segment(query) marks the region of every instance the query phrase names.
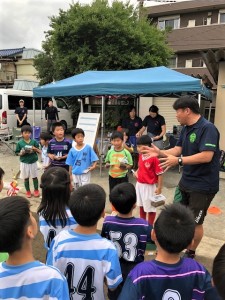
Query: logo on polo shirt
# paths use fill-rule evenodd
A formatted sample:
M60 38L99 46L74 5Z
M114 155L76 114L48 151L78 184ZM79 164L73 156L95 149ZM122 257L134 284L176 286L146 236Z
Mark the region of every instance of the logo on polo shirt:
M189 141L192 143L194 143L196 139L196 134L194 133L192 133L189 138Z

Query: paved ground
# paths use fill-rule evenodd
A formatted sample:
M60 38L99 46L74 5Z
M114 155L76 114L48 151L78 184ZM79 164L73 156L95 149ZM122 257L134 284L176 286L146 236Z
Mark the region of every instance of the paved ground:
M204 237L197 251L197 260L201 261L211 272L213 258L214 258L219 249L225 241L225 220L224 216L225 208L225 179L220 178L220 190L213 201L212 206L218 206L223 212L219 215L208 214L204 225L205 231ZM0 166L4 169L6 173L4 178L5 182L5 187L2 193L3 198L6 194L6 189L10 182L14 173L16 173L19 169L19 158L13 155L0 143ZM167 203L171 202L173 198L174 189L178 182L180 175L177 168L167 172L164 177L164 184L163 193L167 198ZM104 168L102 171L102 176L100 176L99 168L92 173L92 182L101 185L105 190L108 196L108 179L107 172ZM44 260L45 254L42 247L42 239L39 234L34 245L34 251L36 259ZM35 213L40 202L40 198L31 198L32 210ZM19 178L18 182L19 186L19 194L24 195L25 191L23 186L23 182ZM110 206L107 198L106 208L106 212L110 214ZM102 219L98 225L98 229L101 229ZM134 179L130 175L130 181L134 183ZM153 257L148 255L147 254L146 259L150 259ZM137 210L133 213L138 217L138 212ZM40 177L42 172L40 170Z

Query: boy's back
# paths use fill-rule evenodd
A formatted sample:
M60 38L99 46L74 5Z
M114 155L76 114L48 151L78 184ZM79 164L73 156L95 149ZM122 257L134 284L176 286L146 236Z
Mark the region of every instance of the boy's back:
M69 208L66 208L66 213L68 217L66 223L65 227L62 227L62 223L61 225L60 220L57 216L56 221L56 227L54 227L46 221L42 214L39 214L39 223L40 231L43 235L45 244L45 246L48 250L53 239L60 231L65 230L70 228L72 229L76 227L77 225L77 224L70 212Z
M122 280L121 272L116 250L113 243L103 238L98 234L81 234L68 229L59 233L52 242L48 255L47 264L53 265L59 269L67 278L69 289L71 299L89 299L102 300L104 299L103 288L104 278L106 277L107 284L109 288L115 288Z
M47 266L37 261L32 262L17 266L8 265L5 263L0 263L0 299L46 299L52 300L57 299L68 299L68 291L65 278L61 275L59 271L52 267Z
M169 299L186 300L194 299L199 300L207 299L214 300L218 299L217 294L211 283L211 276L205 268L195 260L188 258L184 258L175 264L167 264L155 260L138 264L129 274L125 283L121 294L120 295L119 300L127 299L132 300L143 299L165 300Z
M147 221L141 218L137 218L133 217L129 218L124 218L117 216L107 216L104 221L101 235L114 242L118 252L118 255L121 261L131 262L138 263L144 261L144 254L146 247L146 243L150 241L150 236L152 228Z

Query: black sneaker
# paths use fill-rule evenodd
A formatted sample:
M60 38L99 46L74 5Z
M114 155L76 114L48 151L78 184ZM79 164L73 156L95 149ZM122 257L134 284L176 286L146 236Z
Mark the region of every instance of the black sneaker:
M186 258L184 257L194 259L195 257L195 251L191 250L186 250L182 257Z

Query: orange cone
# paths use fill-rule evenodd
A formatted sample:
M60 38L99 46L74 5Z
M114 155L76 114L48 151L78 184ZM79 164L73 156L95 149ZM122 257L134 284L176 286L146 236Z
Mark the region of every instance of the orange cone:
M218 215L222 213L222 211L219 207L213 206L211 206L210 208L209 206L208 213L216 215Z

